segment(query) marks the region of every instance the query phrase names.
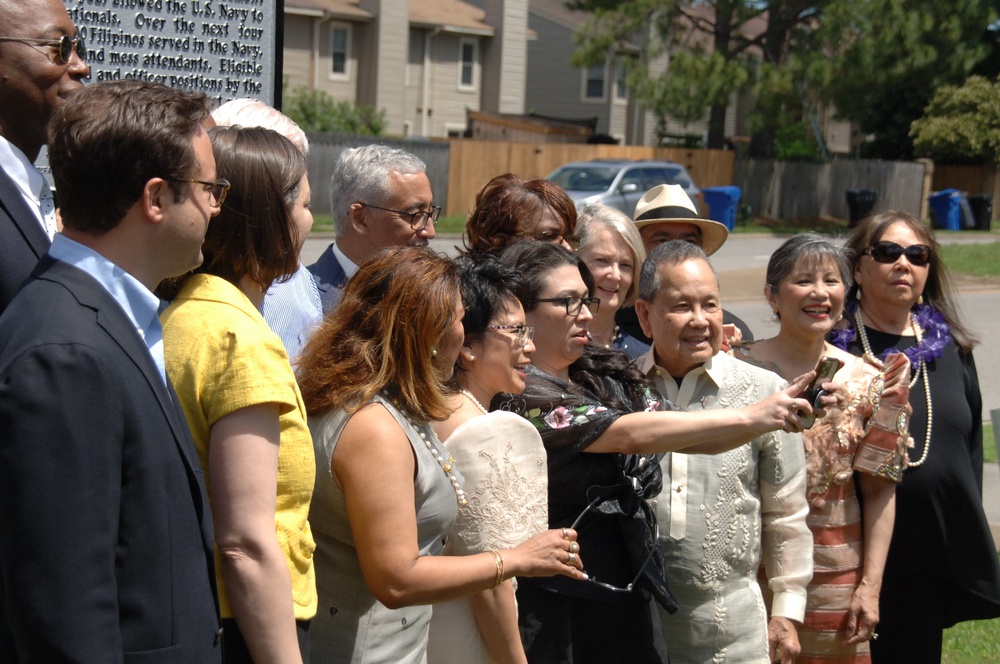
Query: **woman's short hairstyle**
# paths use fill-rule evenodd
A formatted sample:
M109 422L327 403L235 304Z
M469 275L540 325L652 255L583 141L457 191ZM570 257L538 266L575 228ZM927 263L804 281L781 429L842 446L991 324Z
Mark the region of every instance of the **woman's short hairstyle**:
M331 209L336 236L344 237L347 232L351 205L360 202L383 205L393 196L392 184L389 179L390 174L411 175L426 172L426 165L421 159L404 150L376 144L343 150L334 168L330 183Z
M538 216L547 208L563 221L563 237L575 234L577 219L575 204L559 186L540 178L524 180L510 172L492 178L477 194L474 208L467 220L464 241L466 249L471 252L499 251L521 239L532 218Z
M264 127L275 131L289 139L307 158L309 154L309 144L305 133L295 122L278 110L257 99L242 98L229 101L216 108L211 114L214 121L219 126Z
M588 268L578 256L559 245L544 242L520 241L506 248L500 255L500 260L518 272L525 282L514 291L526 312L532 311L537 305L535 301L543 289L545 279L550 272L565 265L577 267L591 297L595 287L593 278Z
M781 282L793 271L800 260L805 261L804 268L818 267L828 261L835 265L846 290L853 282L853 278L850 259L846 250L833 244L826 237L814 232L807 232L789 238L773 253L769 260L766 273L766 284L772 293L777 294Z
M458 261L462 276L462 299L465 309L463 323L466 345L471 341L480 341L486 332L486 327L496 320L497 316L518 301L517 292L525 290L526 284L524 279L518 271L500 261L494 254L475 254L461 257Z
M161 178L169 182L178 203L186 199L187 186L178 186L177 181L192 178L198 169L192 141L203 130L201 124L209 115L208 99L203 93L183 91L135 79L99 83L88 86L63 103L52 118L49 128L49 161L59 197L62 223L68 228L99 236L115 228L141 196L148 180Z
M434 361L434 351L452 323L454 308L461 294L459 268L453 260L424 247L393 247L381 251L364 263L347 283L340 303L326 318L307 344L298 363L299 384L308 415L315 415L339 407L353 413L368 403L383 389L390 390L400 409L416 422L444 419L451 413L447 398L449 392Z
M957 296L949 273L940 257L940 247L931 228L905 212L887 210L864 219L856 228L846 245L850 253L852 273L856 273L865 251L881 240L888 228L896 223L901 223L911 229L923 243L931 247L931 260L927 267L928 274L922 295L924 301L942 314L948 322L957 345L964 351L971 351L978 342L978 338L962 322L955 303ZM856 297L860 288L859 284L854 283L848 294L849 299Z
M632 220L623 212L609 206L595 203L585 206L580 212L576 229L579 240L578 251L582 250L596 240L595 230L601 226L605 227L618 234L631 250L633 259L633 280L623 299L621 307L628 307L633 305L637 297L638 290L639 272L646 257L646 252L639 232Z
M246 275L266 289L275 281L288 277L298 269L298 254L292 212L307 167L305 157L292 142L274 131L260 127L216 127L209 129L219 177L229 180L232 185L219 214L210 221L203 248L204 262L195 272L214 274L236 283Z

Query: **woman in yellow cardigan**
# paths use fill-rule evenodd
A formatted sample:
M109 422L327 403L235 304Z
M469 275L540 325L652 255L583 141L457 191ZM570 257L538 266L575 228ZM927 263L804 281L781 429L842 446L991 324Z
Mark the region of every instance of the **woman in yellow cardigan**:
M224 628L225 662L301 662L308 651L308 627L317 607L313 558L314 542L307 519L315 475L314 455L303 402L282 343L268 327L258 309L271 282L287 277L297 269L299 250L312 224L305 158L285 137L263 128L217 127L210 131L219 176L233 183L227 197L222 184L195 182L187 186L216 187L216 205L222 209L209 226L203 249L203 266L170 286L180 291L163 316L165 365L191 429L205 474L215 524L217 581Z

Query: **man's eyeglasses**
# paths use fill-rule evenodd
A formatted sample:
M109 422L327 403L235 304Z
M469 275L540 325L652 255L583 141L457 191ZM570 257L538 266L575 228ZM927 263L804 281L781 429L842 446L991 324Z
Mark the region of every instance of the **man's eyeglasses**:
M441 211L442 207L432 205L430 210L418 210L413 212L396 210L386 208L365 203L359 203L361 206L389 212L397 215L402 219L407 220L412 230L417 231L423 230L427 225L428 221L433 222L437 221Z
M516 340L518 345L523 348L527 343L533 339L534 333L534 327L525 325L487 325L484 329L493 330L512 330L516 331Z
M212 197L214 207L221 207L231 187L231 183L225 179L220 179L213 181L205 181L189 179L178 179L172 181L177 182L199 184L204 185Z
M574 247L578 245L580 239L578 235L565 235L552 231L546 231L538 233L523 233L518 235L518 237L525 238L548 243L557 244L561 244L564 240L569 244Z
M922 267L928 265L932 256L932 250L929 246L922 244L914 244L904 248L895 242L885 241L875 243L863 253L869 255L878 263L893 264L904 254L911 264Z
M58 47L56 54L57 60L59 64L68 65L74 51L82 60L86 60L86 49L84 39L78 36L74 37L64 35L57 39L23 38L0 37L0 42L16 42L41 45L53 47Z
M546 302L564 305L568 316L577 316L585 304L592 315L598 312L600 304L600 299L595 297L590 297L582 298L575 296L568 297L554 298L541 298L533 300L531 304L542 303Z
M649 552L643 562L639 567L635 578L625 587L621 587L599 581L595 576L590 575L588 581L595 583L609 590L617 592L632 592L637 586L647 565L652 558L659 539L659 528L655 518L647 518L647 523L652 533L652 542ZM603 496L598 496L587 505L570 527L576 531L580 523L589 512L605 499Z

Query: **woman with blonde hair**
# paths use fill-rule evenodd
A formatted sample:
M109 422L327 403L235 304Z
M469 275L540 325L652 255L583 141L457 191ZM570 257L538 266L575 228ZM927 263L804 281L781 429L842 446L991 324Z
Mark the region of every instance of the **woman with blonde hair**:
M615 321L616 315L621 308L633 306L638 294L638 272L647 255L639 231L629 217L619 210L600 204L590 204L583 208L578 218L577 231L579 242L577 253L590 271L595 283L595 294L601 301L601 305L595 314L589 329L591 341L606 348L617 348L634 360L649 351L649 345L622 331Z

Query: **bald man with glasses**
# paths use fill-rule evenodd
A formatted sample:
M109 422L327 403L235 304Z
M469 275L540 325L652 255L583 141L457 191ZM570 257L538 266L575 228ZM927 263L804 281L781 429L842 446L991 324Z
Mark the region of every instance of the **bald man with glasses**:
M0 314L4 311L24 280L47 250L56 231L55 201L48 183L34 165L42 146L46 144L49 119L66 98L83 88L82 81L90 75L90 69L84 60L85 47L61 0L3 0L0 4Z

